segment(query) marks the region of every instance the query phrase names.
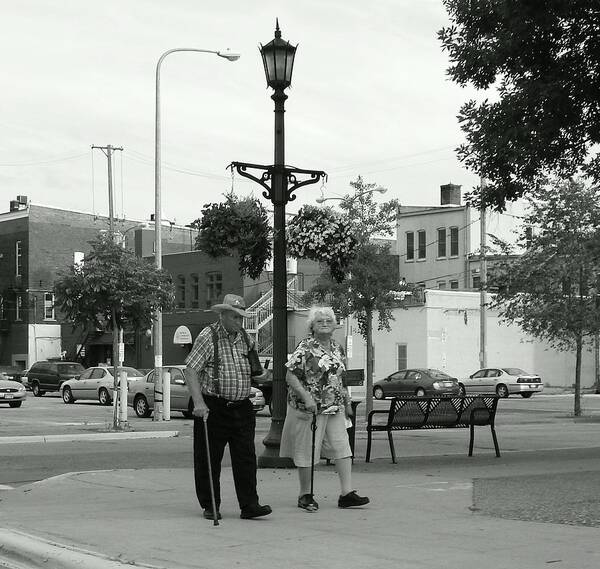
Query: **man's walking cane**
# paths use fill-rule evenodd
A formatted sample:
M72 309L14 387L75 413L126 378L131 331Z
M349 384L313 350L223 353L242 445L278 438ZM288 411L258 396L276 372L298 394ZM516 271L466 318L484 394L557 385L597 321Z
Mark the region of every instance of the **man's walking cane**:
M204 422L204 427L205 439L207 458L209 481L211 496L212 507L213 515L213 526L219 526L218 518L218 514L216 506L214 487L213 480L212 471L210 450L207 423L208 416L205 414L203 418Z
M311 460L311 470L310 489L310 493L311 501L314 502L314 479L315 457L315 450L316 432L317 426L316 421L317 417L316 412L313 412L313 416L311 424L312 437ZM306 509L310 511L315 511L315 509L310 507Z

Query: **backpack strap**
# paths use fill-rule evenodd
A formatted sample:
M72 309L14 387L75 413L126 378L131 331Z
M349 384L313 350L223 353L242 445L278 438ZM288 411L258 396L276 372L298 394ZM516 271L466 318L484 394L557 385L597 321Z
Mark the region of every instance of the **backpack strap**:
M220 366L218 344L218 337L216 325L210 325L209 328L211 329L213 345L213 381L217 381L219 378L219 372Z
M250 339L248 334L244 328L242 328L241 331L242 334L246 343L248 351L252 348Z

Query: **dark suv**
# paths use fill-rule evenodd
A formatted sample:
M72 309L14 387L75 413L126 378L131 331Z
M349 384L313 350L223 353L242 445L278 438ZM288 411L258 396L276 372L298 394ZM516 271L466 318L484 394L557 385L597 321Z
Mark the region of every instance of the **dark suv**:
M78 377L85 369L80 363L63 361L49 361L47 360L34 363L26 374L27 378L27 382L32 391L34 396L39 397L43 395L46 391L59 391L62 383L70 379Z

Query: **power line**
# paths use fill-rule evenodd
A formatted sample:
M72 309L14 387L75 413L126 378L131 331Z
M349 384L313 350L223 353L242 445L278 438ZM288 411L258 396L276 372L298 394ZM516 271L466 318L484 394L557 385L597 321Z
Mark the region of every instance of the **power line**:
M87 155L87 152L78 154L74 155L70 155L41 161L26 162L16 163L0 163L0 167L20 167L35 166L44 165L62 162L77 159Z
M368 165L383 164L415 157L454 149L454 147L445 146L429 150L383 159L353 163L348 165L336 167L329 169L329 172L341 172L345 170L354 170L363 166Z

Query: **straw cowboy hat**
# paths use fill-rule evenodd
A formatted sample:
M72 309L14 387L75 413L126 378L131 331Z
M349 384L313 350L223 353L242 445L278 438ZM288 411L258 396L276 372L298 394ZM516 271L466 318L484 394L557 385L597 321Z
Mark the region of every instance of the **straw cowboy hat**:
M244 299L240 296L232 294L226 294L223 300L223 303L214 305L210 308L213 310L219 312L226 310L233 311L244 317L247 316L245 303Z

